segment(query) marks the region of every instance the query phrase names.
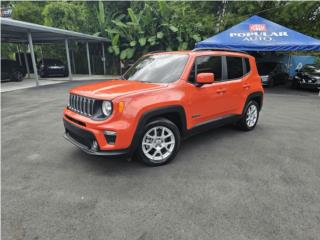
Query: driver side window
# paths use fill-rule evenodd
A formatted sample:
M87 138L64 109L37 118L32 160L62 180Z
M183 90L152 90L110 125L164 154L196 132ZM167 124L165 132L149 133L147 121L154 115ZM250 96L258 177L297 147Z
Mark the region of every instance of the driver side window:
M197 57L190 73L189 78L189 82L194 83L195 81L196 74L203 73L213 73L215 76L215 81L221 81L222 77L222 57L220 56L200 56L202 57Z

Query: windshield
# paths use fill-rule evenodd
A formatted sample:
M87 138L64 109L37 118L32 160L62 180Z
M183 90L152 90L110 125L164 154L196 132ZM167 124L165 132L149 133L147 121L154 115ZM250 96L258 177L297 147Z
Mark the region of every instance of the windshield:
M48 65L63 65L63 64L60 60L54 59L43 59L43 62Z
M258 63L257 65L258 71L260 76L264 75L268 75L269 74L275 69L276 65L276 63L264 62L266 63Z
M320 74L320 65L306 65L303 67L303 71L309 73L316 74Z
M188 54L156 54L154 55L148 55L141 58L124 74L123 78L127 80L146 82L159 83L168 83L173 82L179 79L183 71L188 59Z

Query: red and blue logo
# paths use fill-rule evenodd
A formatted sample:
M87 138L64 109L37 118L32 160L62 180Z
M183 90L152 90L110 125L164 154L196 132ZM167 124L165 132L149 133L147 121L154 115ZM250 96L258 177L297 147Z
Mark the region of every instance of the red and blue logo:
M267 30L266 24L249 24L249 31L252 32L266 32Z

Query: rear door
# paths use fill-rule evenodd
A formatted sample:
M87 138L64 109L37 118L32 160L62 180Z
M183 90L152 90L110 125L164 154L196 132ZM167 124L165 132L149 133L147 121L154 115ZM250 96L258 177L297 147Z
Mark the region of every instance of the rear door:
M249 59L236 56L225 56L223 59L224 64L223 64L225 71L226 76L224 82L224 87L226 90L224 94L225 96L227 113L228 115L239 114L239 110L243 104L244 98L246 95L246 91L249 91L251 86L248 78L248 74L250 70Z

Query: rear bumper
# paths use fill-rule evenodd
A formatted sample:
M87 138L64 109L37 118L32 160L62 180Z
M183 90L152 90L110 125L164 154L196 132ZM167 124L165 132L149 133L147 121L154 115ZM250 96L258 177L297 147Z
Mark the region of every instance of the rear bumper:
M132 152L130 148L117 150L109 150L107 151L103 150L103 151L99 149L99 144L98 146L97 141L94 135L90 132L78 127L75 125L63 119L65 130L64 138L79 148L86 153L91 155L104 156L118 158L123 158L130 157ZM93 143L95 142L96 144Z
M269 76L261 76L261 81L263 86L268 86L270 81L270 80Z

